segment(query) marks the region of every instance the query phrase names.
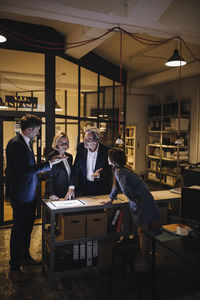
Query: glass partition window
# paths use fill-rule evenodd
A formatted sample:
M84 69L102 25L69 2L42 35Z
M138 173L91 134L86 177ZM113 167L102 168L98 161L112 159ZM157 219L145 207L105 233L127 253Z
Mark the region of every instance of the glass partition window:
M78 115L78 65L59 57L56 57L56 76L55 74L56 82L56 109L55 113L61 115L79 116Z
M8 108L5 110L14 111L41 111L45 111L44 96L45 85L44 80L44 54L33 53L29 52L9 50L5 49L0 49L1 63L0 67L1 85L1 96L4 103L8 100L8 96L13 96L11 100L8 101ZM37 106L31 104L30 100L25 97L37 97ZM18 96L22 96L24 98L13 98ZM41 92L38 94L35 92Z
M81 117L85 117L96 118L94 111L98 106L98 75L95 73L84 68L81 68L81 108L80 115Z

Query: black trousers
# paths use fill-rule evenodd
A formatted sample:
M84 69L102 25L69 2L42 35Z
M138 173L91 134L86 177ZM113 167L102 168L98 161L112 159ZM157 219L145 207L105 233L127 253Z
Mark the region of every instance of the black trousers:
M31 234L33 227L35 218L36 206L36 199L35 201L28 203L12 203L13 213L13 220L14 222L11 230L10 247L10 266L11 270L19 270L20 268L20 260L30 257L29 249L30 245Z

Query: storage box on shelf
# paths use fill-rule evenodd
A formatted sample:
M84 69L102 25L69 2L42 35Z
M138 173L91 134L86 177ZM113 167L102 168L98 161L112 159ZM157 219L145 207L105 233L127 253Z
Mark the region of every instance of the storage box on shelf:
M148 166L147 179L159 183L169 186L173 186L177 184L180 179L180 162L184 160L189 161L189 135L190 113L190 100L182 100L180 106L180 116L178 112L178 102L169 103L160 105L150 106L149 109L148 136L147 152ZM180 143L176 143L178 139Z
M74 274L99 268L105 267L104 257L106 252L102 250L106 244L106 251L109 258L106 263L110 263L110 259L112 252L113 245L119 240L121 236L127 236L129 232L129 207L128 200L118 201L112 204L100 204L105 197L100 195L99 197L87 198L88 204L78 207L52 209L50 204L48 206L49 201L43 200L42 248L43 264L43 270L49 274L52 287L56 287L56 278ZM113 220L118 210L120 211L113 224ZM48 218L48 213L51 216ZM107 194L106 199L109 198Z
M125 145L125 150L127 157L127 162L134 170L135 168L135 164L136 146L136 126L133 126L131 125L126 127L126 135L125 140L126 138Z

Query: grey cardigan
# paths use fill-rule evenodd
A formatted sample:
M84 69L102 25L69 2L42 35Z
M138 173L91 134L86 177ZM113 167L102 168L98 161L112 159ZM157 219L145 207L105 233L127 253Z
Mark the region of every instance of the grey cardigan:
M131 214L137 226L145 225L160 220L162 217L161 213L153 197L148 188L142 179L133 171L127 168L123 167L124 168L116 168L114 172L115 177L117 182L117 186L112 188L110 195L111 200L116 199L117 195L120 191L128 197L129 202Z

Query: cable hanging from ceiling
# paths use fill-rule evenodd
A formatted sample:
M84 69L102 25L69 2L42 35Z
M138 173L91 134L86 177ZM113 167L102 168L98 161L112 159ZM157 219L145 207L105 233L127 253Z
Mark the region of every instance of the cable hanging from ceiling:
M138 34L129 32L118 26L112 27L111 29L107 29L106 32L96 37L90 39L74 42L68 42L66 46L64 42L61 43L41 40L28 36L12 30L11 29L4 26L0 25L0 29L4 31L7 35L21 43L26 45L29 46L41 49L52 50L58 50L62 51L79 47L83 46L96 41L104 37L112 32L118 32L123 33L127 35L131 38L144 45L153 45L158 46L163 45L173 40L177 40L181 41L189 52L193 59L197 61L200 61L192 52L191 50L186 43L180 36L176 35L172 35L170 38L166 39L153 40L153 39L142 37Z

